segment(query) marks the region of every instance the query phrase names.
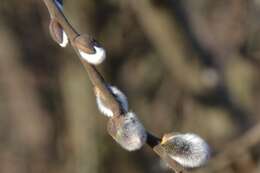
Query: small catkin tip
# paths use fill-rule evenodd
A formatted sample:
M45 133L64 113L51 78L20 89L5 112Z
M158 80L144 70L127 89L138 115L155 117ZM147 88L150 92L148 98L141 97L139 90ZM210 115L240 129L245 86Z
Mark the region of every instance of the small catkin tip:
M67 45L69 41L68 38L67 33L66 35L65 31L62 31L62 42L58 44L62 47L65 48Z
M115 97L116 99L120 104L126 113L127 111L128 113L128 104L127 97L123 94L124 93L117 88L118 87L107 85L107 87ZM109 117L111 117L113 116L113 112L112 111L109 107L104 101L102 98L102 96L98 89L95 89L96 100L98 107L99 111L105 115Z
M96 96L96 101L99 111L103 114L108 117L112 117L113 115L113 113L111 109L107 106L106 106L102 100L101 96L99 95Z
M106 105L101 94L100 90L96 87L94 89L96 97L96 101L99 111L103 114L108 117L112 117L113 116L113 112L112 111L109 107L110 106Z
M113 86L109 86L109 88L114 96L115 96L117 100L120 104L126 113L127 111L128 113L128 103L127 98L124 93L117 88L118 87Z
M106 54L105 50L104 49L100 47L94 46L95 51L96 52L92 54L88 53L85 52L79 49L79 53L83 59L90 63L91 64L96 65L100 64L105 60Z
M50 33L54 41L58 43L61 47L66 47L66 46L68 43L69 42L67 34L65 32L59 22L55 19L51 19L49 27Z
M173 159L183 166L189 168L199 167L205 164L208 160L210 156L210 150L208 145L202 138L195 134L191 134L190 133L186 134L180 134L174 135L170 137L168 135L167 139L164 138L161 144L162 146L172 159Z
M140 122L136 115L132 112L128 112L124 117L124 120L122 125L120 129L118 129L116 136L116 141L125 149L129 151L134 151L140 149L145 143L147 138L147 134L145 129L143 125Z

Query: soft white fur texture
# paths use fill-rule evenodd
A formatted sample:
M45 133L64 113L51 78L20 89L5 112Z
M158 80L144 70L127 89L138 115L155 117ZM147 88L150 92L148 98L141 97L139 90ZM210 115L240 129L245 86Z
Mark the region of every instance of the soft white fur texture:
M89 54L85 52L84 52L79 49L79 53L83 59L87 61L89 63L95 65L101 64L105 59L106 57L106 53L104 49L100 47L94 46L95 52L94 54Z
M108 87L113 94L116 98L117 100L121 105L125 112L128 112L128 103L127 98L122 91L120 91L117 87L113 86L108 86ZM112 117L113 116L113 112L112 111L108 106L103 103L101 98L98 92L96 96L96 100L98 107L98 108L100 111L100 112L109 117Z
M60 46L64 48L65 47L66 47L69 41L68 40L67 33L66 35L65 31L61 31L63 32L62 35L62 43L59 44Z
M175 152L171 152L175 154L173 154L169 153L171 158L175 160L180 164L185 167L192 168L201 166L205 164L209 158L210 154L210 150L208 145L202 138L195 134L188 133L186 134L180 134L174 135L171 137L167 139L169 145L170 144L175 145L175 147L171 147L179 150ZM183 149L183 151L180 150Z
M124 93L117 88L118 87L113 86L109 86L109 87L112 92L116 97L117 101L119 101L121 105L125 112L128 112L128 102L127 98Z
M108 107L108 106L103 103L100 97L100 96L97 95L96 97L96 101L99 111L103 114L108 117L112 117L113 115L113 113L111 109L109 108Z
M120 130L118 130L116 140L123 148L129 151L134 151L140 149L145 143L147 138L147 134L145 129L144 127L137 117L135 113L131 112L127 112L124 118L124 120Z

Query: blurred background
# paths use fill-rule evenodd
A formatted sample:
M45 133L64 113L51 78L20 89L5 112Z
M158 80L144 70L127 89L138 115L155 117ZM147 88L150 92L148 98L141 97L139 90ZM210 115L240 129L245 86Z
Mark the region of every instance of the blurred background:
M203 137L212 146L212 158L208 165L193 172L206 173L260 173L260 167L260 19L260 0L151 0L64 0L64 8L66 16L79 32L91 34L106 48L108 57L104 63L98 67L108 82L119 87L128 97L131 109L137 113L147 129L158 136L171 132L193 132ZM107 134L106 127L107 118L101 115L97 110L91 85L87 75L71 47L62 50L51 38L49 32L49 14L42 0L1 0L0 5L0 173L145 173L170 172L151 149L147 146L137 152L126 152Z

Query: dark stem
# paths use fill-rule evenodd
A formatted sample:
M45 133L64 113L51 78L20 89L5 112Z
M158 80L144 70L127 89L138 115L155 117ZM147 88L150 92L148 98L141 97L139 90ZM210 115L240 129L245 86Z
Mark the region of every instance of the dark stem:
M152 148L153 148L157 145L160 144L161 139L155 136L148 132L147 133L147 139L146 144L148 145Z

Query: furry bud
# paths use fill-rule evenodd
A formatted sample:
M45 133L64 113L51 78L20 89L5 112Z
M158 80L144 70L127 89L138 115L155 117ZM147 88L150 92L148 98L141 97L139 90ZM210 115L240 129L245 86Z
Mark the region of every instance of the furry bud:
M109 117L111 117L113 116L113 112L112 111L109 107L109 105L105 102L103 97L101 93L98 88L95 88L96 100L98 107L98 108L100 111L100 112ZM128 112L128 104L127 97L124 95L122 91L120 91L117 87L113 86L107 86L108 88L116 99L120 104L124 112Z
M66 46L68 43L68 39L67 35L64 31L62 27L58 22L57 20L53 19L52 18L49 26L50 33L54 41L55 41L62 47L66 47Z
M195 134L193 134L187 133L189 134L168 134L164 135L164 136L160 145L161 145L167 154L173 159L181 165L188 168L192 168L201 166L205 164L209 158L210 154L210 150L208 145L207 144L202 138Z
M105 60L106 54L105 50L93 39L90 37L86 35L79 35L75 40L75 45L78 49L78 51L82 59L86 60L88 63L96 65L100 64Z
M109 119L109 121L107 127L109 133L113 138L116 142L117 142L125 149L129 151L132 151L140 149L145 143L147 138L147 134L145 129L137 117L133 112L129 112L124 115L120 116L115 116Z
M118 87L112 86L108 86L108 87L111 91L113 95L114 95L116 99L120 104L124 111L124 112L128 112L128 103L127 98L124 93L117 88Z

